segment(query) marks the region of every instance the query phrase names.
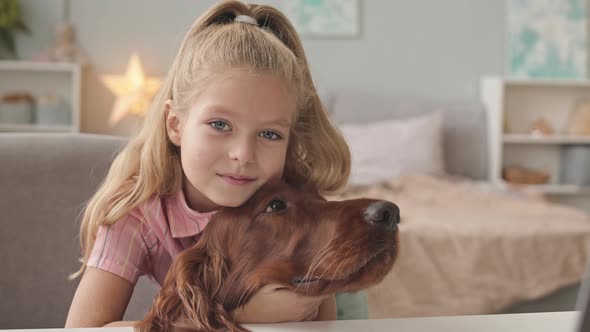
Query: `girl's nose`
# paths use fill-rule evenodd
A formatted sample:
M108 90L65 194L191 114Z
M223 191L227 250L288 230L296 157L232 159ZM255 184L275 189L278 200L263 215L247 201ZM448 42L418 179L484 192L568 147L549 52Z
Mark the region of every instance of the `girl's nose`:
M237 161L243 164L251 163L255 161L256 140L251 139L247 139L241 138L243 139L237 139L231 146L229 151L229 155L230 159Z

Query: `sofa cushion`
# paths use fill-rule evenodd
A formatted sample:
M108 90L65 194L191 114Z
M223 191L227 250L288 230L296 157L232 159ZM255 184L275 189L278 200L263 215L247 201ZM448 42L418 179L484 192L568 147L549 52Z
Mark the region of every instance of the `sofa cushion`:
M0 304L0 329L21 328L48 328L63 327L78 280L70 281L67 276L79 269L80 246L79 241L79 230L81 218L85 204L98 187L116 153L125 142L123 138L84 134L45 134L1 133L0 138L0 182L2 186L0 193L0 253L4 271L0 275L0 284L2 288L2 300ZM137 319L144 315L152 300L154 287L145 282L138 286L125 318Z

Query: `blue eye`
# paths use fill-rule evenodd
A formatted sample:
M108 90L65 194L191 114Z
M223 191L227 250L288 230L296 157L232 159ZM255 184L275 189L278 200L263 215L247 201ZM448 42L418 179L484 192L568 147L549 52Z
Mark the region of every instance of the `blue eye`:
M266 131L262 131L259 136L270 140L277 140L282 138L280 135L274 132L269 130L264 130Z
M230 128L227 122L221 120L217 120L215 121L209 122L209 125L218 130L225 131L230 130Z

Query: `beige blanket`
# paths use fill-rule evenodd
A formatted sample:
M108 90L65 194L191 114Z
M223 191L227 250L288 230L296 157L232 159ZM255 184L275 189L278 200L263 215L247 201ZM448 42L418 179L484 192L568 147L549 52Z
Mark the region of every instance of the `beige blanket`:
M375 318L494 313L517 302L539 298L561 287L575 283L582 278L590 249L590 217L577 209L548 203L538 197L503 193L470 182L421 176L409 176L371 187L349 188L342 194L329 198L338 200L359 197L381 198L395 202L401 208L400 241L400 256L392 271L381 284L368 290L369 318Z

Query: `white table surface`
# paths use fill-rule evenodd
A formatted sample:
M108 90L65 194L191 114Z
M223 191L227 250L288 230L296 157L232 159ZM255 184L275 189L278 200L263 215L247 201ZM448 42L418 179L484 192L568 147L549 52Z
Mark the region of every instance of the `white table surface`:
M275 324L252 324L244 326L255 332L309 332L313 331L366 332L381 331L410 332L442 332L447 331L458 332L467 331L490 332L521 332L525 331L542 332L581 332L576 330L579 311L561 312L491 315L407 318L364 320L349 320L318 322L310 322ZM81 329L54 329L20 330L1 330L4 331L34 331L57 332L75 331L82 332L129 332L134 331L130 328L103 328Z

